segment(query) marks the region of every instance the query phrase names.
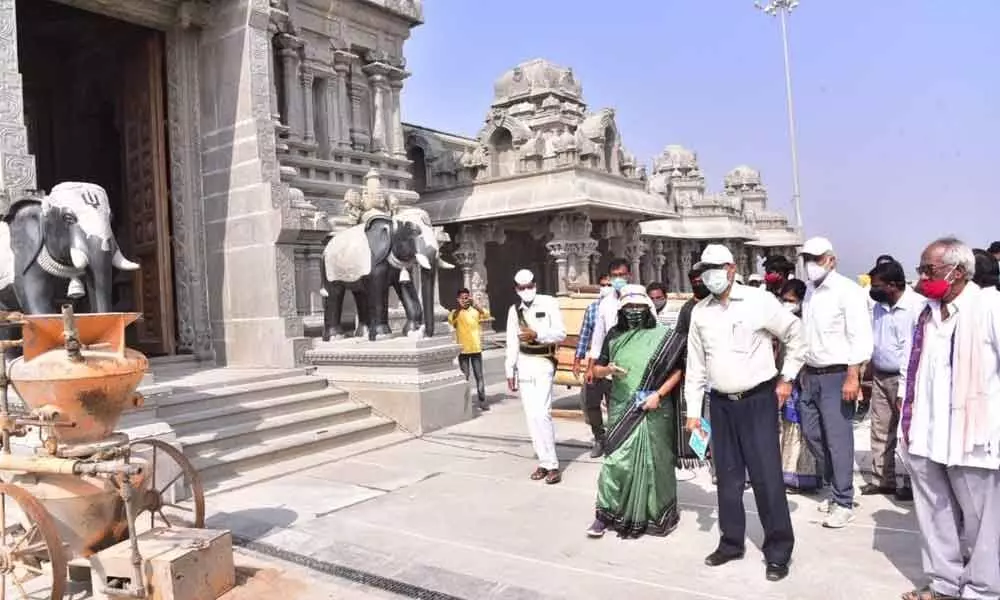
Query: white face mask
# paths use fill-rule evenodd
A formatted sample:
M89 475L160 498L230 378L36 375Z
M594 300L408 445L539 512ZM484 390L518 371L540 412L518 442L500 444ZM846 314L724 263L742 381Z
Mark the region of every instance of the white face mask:
M796 302L785 301L782 303L785 309L794 314L798 314L800 311L800 304Z
M829 272L827 268L814 262L807 262L805 266L806 275L811 282L816 283L824 279Z
M600 287L600 298L604 298L613 292L614 288L610 285L604 285Z
M536 291L533 287L529 289L519 290L518 289L517 294L524 303L531 303L535 299L536 295Z
M728 288L730 283L726 269L712 269L703 272L701 276L702 282L706 287L710 293L717 296L723 293Z

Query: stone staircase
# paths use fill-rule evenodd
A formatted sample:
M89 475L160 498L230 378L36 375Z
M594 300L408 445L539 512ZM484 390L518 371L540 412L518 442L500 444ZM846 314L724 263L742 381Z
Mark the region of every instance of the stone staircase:
M311 368L285 369L244 369L204 367L190 360L174 357L151 361L152 381L139 388L147 396L148 412L155 412L155 419L169 425L185 454L209 484L247 476L248 472L272 470L280 473L284 466L300 465L321 452L387 435L396 430L395 422L372 413L369 406L350 400L346 392L329 386L327 380L314 374ZM139 417L139 413L128 416L130 422Z

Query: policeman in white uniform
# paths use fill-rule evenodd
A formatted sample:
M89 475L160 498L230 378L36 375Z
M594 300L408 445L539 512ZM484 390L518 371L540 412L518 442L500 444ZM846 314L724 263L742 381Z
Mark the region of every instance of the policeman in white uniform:
M532 480L544 480L549 484L557 484L561 479L555 445L554 427L551 415L552 391L556 363L555 349L567 336L557 300L552 296L537 294L533 275L530 270L522 269L514 277L516 292L521 301L510 307L507 318L505 371L509 390L513 393L519 391L534 449L540 464L531 476Z

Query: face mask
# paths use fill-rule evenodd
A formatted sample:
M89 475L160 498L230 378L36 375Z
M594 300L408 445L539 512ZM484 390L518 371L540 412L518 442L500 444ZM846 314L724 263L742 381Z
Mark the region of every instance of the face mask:
M792 302L786 301L782 303L785 309L794 314L798 315L801 311L801 305L796 302Z
M622 290L628 283L627 279L620 277L614 277L611 281L611 285L616 292Z
M523 302L527 304L531 303L536 297L536 291L533 287L529 289L519 290L516 292Z
M648 309L639 307L628 307L622 310L627 324L629 328L636 328L640 326L645 319Z
M657 311L661 310L666 304L666 299L663 299L659 300L653 300L653 302L654 306Z
M692 284L692 289L694 297L699 300L703 299L709 296L710 292L703 282L695 284Z
M918 292L928 298L934 300L941 300L948 295L953 283L948 279L954 271L956 267L953 267L944 278L937 280L921 280L918 285Z
M818 264L819 263L810 262L805 265L806 274L810 282L817 283L823 280L829 272L827 268Z
M723 269L713 269L704 272L701 277L703 283L710 293L717 296L723 293L729 286L729 280L727 271Z
M613 288L609 285L602 285L600 288L600 298L604 298L613 292Z
M871 288L869 291L869 295L872 300L878 303L883 304L889 304L891 301L891 297L890 293L886 290L879 288Z

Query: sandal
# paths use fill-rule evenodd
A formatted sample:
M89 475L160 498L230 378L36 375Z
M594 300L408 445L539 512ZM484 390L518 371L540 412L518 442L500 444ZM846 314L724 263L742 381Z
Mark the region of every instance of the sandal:
M538 467L530 476L531 480L538 481L546 478L549 472L548 470L542 467Z
M546 484L558 484L561 480L561 474L558 469L554 469L549 471L545 479Z
M960 600L960 597L948 595L938 593L929 586L927 587L905 593L901 596L902 600Z

